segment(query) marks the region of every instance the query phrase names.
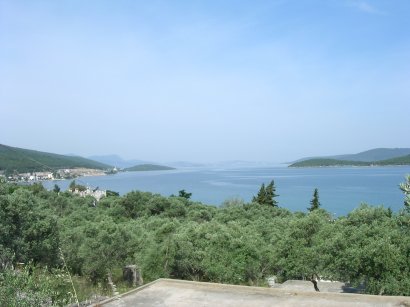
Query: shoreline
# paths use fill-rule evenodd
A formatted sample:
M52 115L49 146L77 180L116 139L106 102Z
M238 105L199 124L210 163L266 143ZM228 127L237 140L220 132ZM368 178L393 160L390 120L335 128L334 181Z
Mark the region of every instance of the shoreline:
M378 168L397 167L403 167L410 166L410 164L393 164L391 165L325 165L305 166L294 166L290 165L286 167L289 168L345 168L349 167L362 168Z

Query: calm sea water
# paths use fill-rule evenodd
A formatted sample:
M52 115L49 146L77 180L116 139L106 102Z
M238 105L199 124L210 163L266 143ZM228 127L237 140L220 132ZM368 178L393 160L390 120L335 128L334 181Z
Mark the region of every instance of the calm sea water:
M289 168L285 167L206 169L185 169L169 171L135 172L120 173L115 175L92 177L83 177L76 180L80 184L116 191L123 195L133 190L148 191L168 196L184 189L192 194L192 199L206 204L219 205L225 200L231 198L241 198L246 201L250 201L263 183L268 184L273 178L277 190L279 206L287 208L293 211L306 211L315 188L319 188L319 196L322 207L338 216L346 214L362 203L367 203L373 205L383 205L397 211L403 207L404 197L398 186L403 181L406 174L410 174L410 167L354 167L332 168ZM57 183L64 191L72 180L45 182L45 186L50 189Z

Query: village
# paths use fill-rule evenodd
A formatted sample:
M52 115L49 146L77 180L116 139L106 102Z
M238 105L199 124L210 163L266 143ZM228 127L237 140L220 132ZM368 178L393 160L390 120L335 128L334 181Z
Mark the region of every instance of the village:
M75 181L73 181L68 190L74 194L78 195L81 197L91 196L94 197L97 202L102 198L107 196L107 190L100 190L98 187L93 189L92 188L88 186L78 185L75 184ZM95 206L95 201L94 204Z
M3 172L0 172L0 178L3 177L5 181L18 183L23 184L32 184L43 181L60 180L74 179L79 177L88 176L98 176L107 175L104 171L95 169L81 168L76 168L74 169L60 169L54 172L37 172L17 173L9 176L5 176ZM68 191L74 194L78 195L82 197L90 196L94 197L97 202L104 197L108 195L106 190L102 190L98 188L92 188L88 186L79 185L73 180L69 187ZM109 193L117 195L117 193L108 190L108 194Z
M78 177L89 176L101 176L107 174L102 170L97 169L81 168L74 168L72 169L59 169L55 171L30 172L9 174L6 177L5 174L0 173L0 176L4 176L7 181L12 182L31 182L51 180L58 180L73 179Z

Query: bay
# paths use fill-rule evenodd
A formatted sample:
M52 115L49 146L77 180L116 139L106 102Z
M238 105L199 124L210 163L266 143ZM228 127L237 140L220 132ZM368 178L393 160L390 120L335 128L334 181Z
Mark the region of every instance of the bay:
M405 175L410 173L410 166L390 167L291 168L279 167L204 168L181 169L169 171L128 172L113 175L77 178L76 183L116 191L123 195L134 190L147 191L167 196L173 194L177 195L179 190L183 189L192 194L192 200L206 204L219 206L225 199L240 198L249 203L259 189L262 183L267 184L274 179L278 198L279 206L295 211L306 211L315 188L318 188L320 200L322 207L336 216L345 215L363 203L388 207L395 211L402 209L404 197L398 185L405 180ZM57 183L64 191L72 180L44 181L44 186L50 190Z

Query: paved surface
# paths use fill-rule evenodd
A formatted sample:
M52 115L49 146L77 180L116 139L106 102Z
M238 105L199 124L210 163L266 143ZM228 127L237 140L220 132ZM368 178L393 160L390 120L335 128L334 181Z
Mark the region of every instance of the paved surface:
M183 307L188 306L192 307L195 306L262 306L381 306L379 307L397 306L410 307L410 297L399 297L377 296L354 294L326 293L309 292L270 288L252 287L184 281L178 280L160 279L127 293L118 298L105 301L96 306L110 307L114 306L119 307L144 306L179 306Z
M311 281L293 280L289 280L280 284L276 284L272 286L273 288L286 290L291 291L315 292L313 284ZM350 287L342 282L327 282L319 281L317 284L320 292L343 293L356 293L360 291L360 289Z

